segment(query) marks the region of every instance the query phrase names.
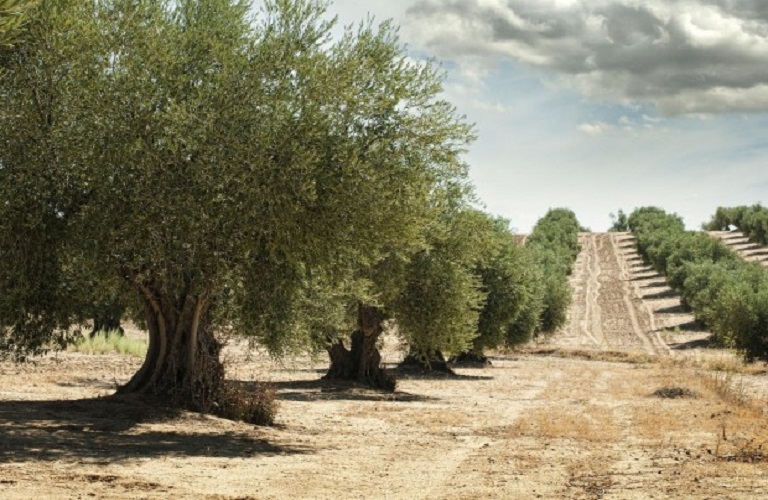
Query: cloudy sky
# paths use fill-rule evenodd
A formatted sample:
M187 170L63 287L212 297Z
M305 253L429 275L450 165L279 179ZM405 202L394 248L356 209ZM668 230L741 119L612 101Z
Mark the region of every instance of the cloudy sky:
M768 66L768 0L335 0L330 10L344 23L356 22L370 12L377 20L391 18L401 26L401 37L414 58L436 58L447 72L446 96L476 125L479 137L467 156L476 190L489 212L509 218L517 231L526 232L549 207L565 206L574 210L584 226L600 232L610 225L609 212L654 204L682 215L689 227L696 228L713 213L717 206L768 202Z

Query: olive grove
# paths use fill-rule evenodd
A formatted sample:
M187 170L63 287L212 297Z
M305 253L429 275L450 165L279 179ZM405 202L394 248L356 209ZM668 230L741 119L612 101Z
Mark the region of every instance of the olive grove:
M472 137L472 129L441 96L442 74L433 64L413 64L399 43L394 25L364 22L334 39L324 3L311 0L271 0L259 11L241 0L41 0L33 10L0 78L0 353L20 359L70 341L86 315L83 297L107 297L124 286L144 313L150 346L144 364L120 392L153 394L187 407L209 412L221 407L224 373L215 331L225 328L251 337L277 355L302 344L333 341L356 315L363 332L371 322L366 305L384 303L382 280L375 272L387 266L405 266L430 246L427 240L445 206L469 195L461 155ZM359 306L358 314L350 314L350 304Z

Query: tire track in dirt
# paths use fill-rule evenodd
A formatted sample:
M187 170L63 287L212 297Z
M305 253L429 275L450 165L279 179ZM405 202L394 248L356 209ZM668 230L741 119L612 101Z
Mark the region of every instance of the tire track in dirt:
M652 355L669 354L669 348L657 331L656 323L652 309L646 304L633 283L634 275L626 254L620 246L625 243L621 233L581 233L580 238L581 252L575 264L571 279L573 298L566 325L551 341L559 346L596 348L603 350L639 350Z
M720 240L732 250L738 254L748 262L759 262L763 267L768 267L768 247L756 243L750 242L748 237L739 231L712 231L708 232L710 236Z
M627 242L626 234L620 237L617 233L610 234L615 259L619 264L619 277L622 282L624 293L624 299L632 318L633 326L637 335L643 339L644 344L649 345L652 353L659 354L670 354L670 348L662 338L659 332L653 312L649 306L641 297L635 284L634 278L625 254L620 251L620 242ZM633 253L639 258L634 246L634 238L630 237Z

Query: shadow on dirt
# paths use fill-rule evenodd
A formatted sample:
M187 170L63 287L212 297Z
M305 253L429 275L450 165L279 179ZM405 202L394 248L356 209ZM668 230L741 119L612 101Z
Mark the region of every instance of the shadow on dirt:
M494 376L482 375L466 375L453 372L451 373L432 370L427 370L408 367L400 367L392 371L398 379L409 380L445 380L468 381L484 381L493 380ZM465 366L453 364L450 366L461 369L466 368Z
M712 349L723 348L722 344L715 341L712 336L706 338L696 339L679 343L667 343L670 349L678 351L682 351L696 349Z
M340 400L357 401L378 401L415 402L436 401L437 398L400 391L390 392L375 390L357 382L316 379L316 380L282 381L269 383L276 391L275 399L284 400L309 402L316 401Z
M679 296L676 291L669 289L671 290L667 290L655 293L648 294L642 295L642 299L647 300L664 299L675 298Z
M666 281L664 280L659 280L661 281L656 281L643 285L639 287L643 289L658 288L666 287L667 285Z
M666 307L662 307L654 310L654 314L684 314L690 312L690 310L685 308L682 304L675 305Z
M234 458L268 454L308 453L308 450L281 447L247 433L209 430L218 420L173 410L140 398L111 396L103 398L77 400L11 401L0 402L0 463L35 461L84 460L100 463L111 463L126 460L175 456ZM140 424L169 422L169 430L141 430ZM189 425L175 420L180 418L195 420Z

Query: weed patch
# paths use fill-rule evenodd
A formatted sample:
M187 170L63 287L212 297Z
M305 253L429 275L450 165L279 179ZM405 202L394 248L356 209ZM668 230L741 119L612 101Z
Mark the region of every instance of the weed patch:
M111 331L104 334L98 334L92 337L85 335L79 340L67 348L67 350L89 354L110 354L114 353L131 356L140 357L145 357L147 350L147 343L144 339L139 339L124 335L116 331Z
M660 388L653 392L652 395L657 397L666 399L689 398L698 398L699 394L696 392L687 388L674 386L669 386Z

